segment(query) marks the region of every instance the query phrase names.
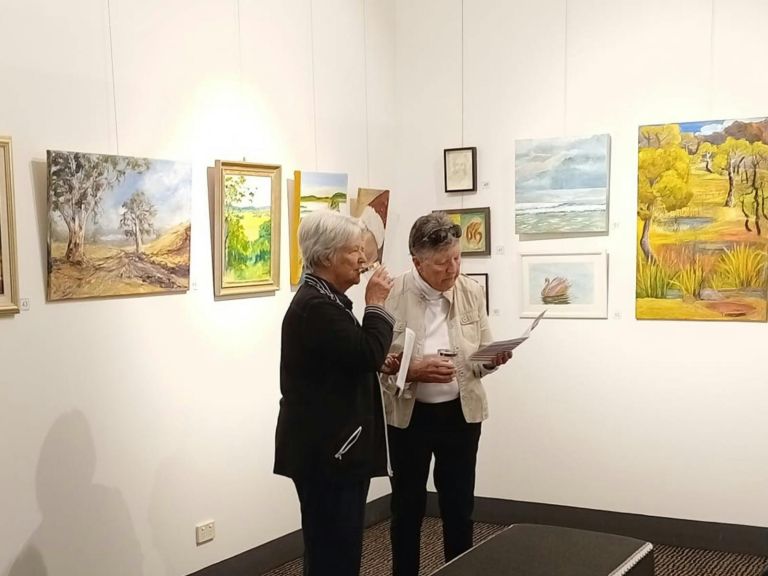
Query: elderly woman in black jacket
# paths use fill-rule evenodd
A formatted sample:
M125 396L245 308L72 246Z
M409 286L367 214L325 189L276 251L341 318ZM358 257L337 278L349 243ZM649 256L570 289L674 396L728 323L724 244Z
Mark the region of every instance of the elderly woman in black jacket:
M299 243L304 263L305 279L292 300L283 322L280 372L282 396L276 434L275 473L293 478L300 501L304 542L304 576L358 576L360 567L365 503L371 477L387 475L389 465L381 391L376 371L384 366L392 339L393 319L383 306L393 283L383 266L372 274L365 291L366 308L361 324L352 312L352 303L344 293L359 281L366 262L363 247L363 227L358 220L332 211L318 211L304 216L299 229Z

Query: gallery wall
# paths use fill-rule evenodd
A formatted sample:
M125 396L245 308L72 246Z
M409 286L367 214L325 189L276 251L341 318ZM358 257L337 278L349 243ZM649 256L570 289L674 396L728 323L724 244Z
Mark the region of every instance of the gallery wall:
M20 294L30 309L0 322L0 574L15 576L50 574L186 574L299 529L299 511L292 482L271 474L279 391L278 372L280 322L293 293L288 285L287 215L283 188L281 289L274 295L214 302L213 293L208 171L217 159L283 164L284 179L296 169L347 172L350 187L392 188L394 169L394 4L388 0L136 0L4 1L0 1L0 134L13 137ZM45 303L46 252L45 149L166 158L193 165L192 210L191 291L183 295ZM196 548L194 525L212 518L216 523L216 540ZM373 484L371 499L389 491L384 480Z
M609 318L602 320L545 320L504 369L486 379L491 417L484 425L478 464L477 495L697 520L768 526L768 511L763 503L768 484L768 439L764 431L768 404L764 356L768 325L761 323L637 321L634 317L636 230L637 129L640 124L765 116L768 78L756 70L751 55L761 52L761 39L744 24L768 18L768 5L758 0L716 1L546 0L535 2L492 0L402 0L397 3L397 192L408 199L396 226L389 230L390 256L401 256L394 267L405 267L405 232L414 218L434 208L490 206L493 235L492 257L463 259L463 271L490 273L491 324L497 337L517 337L530 321L520 319L519 252L609 252ZM609 235L566 239L521 240L514 232L514 140L599 134L612 135ZM442 191L442 149L459 146L478 147L478 193L450 196Z
M484 426L478 468L477 495L675 517L767 526L768 440L764 432L768 403L763 358L768 325L756 323L637 322L634 318L636 129L642 123L764 116L767 81L751 55L762 54L761 35L746 31L743 23L765 21L768 9L761 0L650 0L641 4L628 0L322 0L71 0L67 3L0 0L0 134L13 136L20 292L30 309L0 322L0 517L12 520L0 523L0 574L185 574L298 529L299 517L291 482L271 475L274 423L277 415L279 326L288 301L287 218L283 210L281 289L275 296L213 302L207 169L217 159L281 163L285 177L295 169L348 172L352 191L360 185L393 189L385 261L394 273L408 269L406 232L415 217L435 208L491 206L494 255L464 260L464 271L490 273L491 324L498 336L516 336L528 322L519 318L519 251L609 251L609 312L606 320L546 320L503 370L487 379L491 417ZM46 148L175 159L193 164L191 292L184 295L45 304L45 152ZM589 135L612 134L610 233L606 236L521 242L514 232L514 141L518 138ZM449 197L442 190L442 149L477 145L480 191ZM194 524L215 518L218 536L203 547L194 546ZM386 481L376 481L370 498L389 492Z

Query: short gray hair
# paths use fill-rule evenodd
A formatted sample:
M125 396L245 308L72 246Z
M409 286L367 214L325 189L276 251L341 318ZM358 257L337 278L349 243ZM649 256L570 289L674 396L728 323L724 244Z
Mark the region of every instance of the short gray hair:
M348 243L357 235L363 231L364 227L358 219L330 210L324 209L311 212L302 217L298 230L299 246L302 255L304 271L311 273L319 265L327 265L336 251Z
M409 250L412 256L421 256L427 253L433 253L455 245L460 239L448 234L444 241L436 243L427 239L428 235L437 230L442 229L447 229L456 224L445 212L434 212L420 217L416 220L411 229L409 237Z

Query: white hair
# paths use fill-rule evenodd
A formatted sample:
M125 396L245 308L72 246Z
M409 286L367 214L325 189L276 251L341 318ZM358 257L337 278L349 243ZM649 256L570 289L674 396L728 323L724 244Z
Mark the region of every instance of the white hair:
M324 209L311 212L302 217L298 230L299 246L302 255L304 270L309 273L313 272L318 265L329 265L335 252L350 242L364 230L363 224L358 219L330 210Z

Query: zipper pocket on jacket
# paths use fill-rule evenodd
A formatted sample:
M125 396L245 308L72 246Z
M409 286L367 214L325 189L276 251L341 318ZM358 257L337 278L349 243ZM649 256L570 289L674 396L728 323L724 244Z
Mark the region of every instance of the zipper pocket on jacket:
M341 460L343 456L358 440L362 432L362 426L359 426L350 436L335 455L334 458Z

